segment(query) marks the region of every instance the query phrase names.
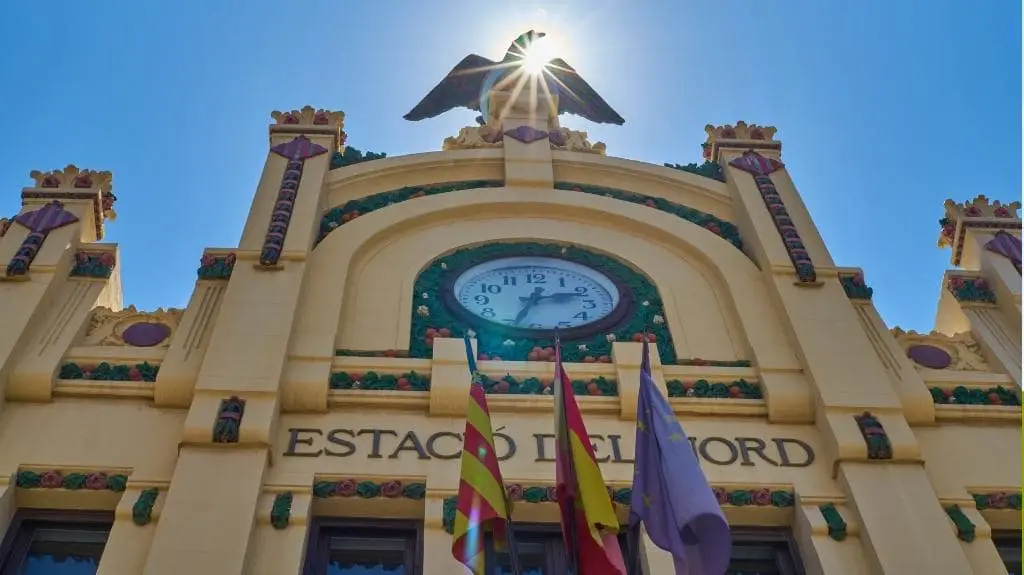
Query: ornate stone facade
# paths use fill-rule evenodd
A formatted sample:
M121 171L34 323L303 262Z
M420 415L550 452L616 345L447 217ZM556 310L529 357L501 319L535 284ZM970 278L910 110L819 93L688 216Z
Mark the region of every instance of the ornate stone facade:
M14 258L30 233L18 218L59 201L71 216L49 230L21 282L0 282L4 336L0 337L0 478L0 526L11 542L25 524L70 511L110 528L99 572L121 574L236 573L278 575L323 567L320 541L385 530L401 540L407 574L437 575L463 572L449 550L469 378L463 335L470 335L494 423L494 441L518 530L554 557L561 553L554 471L552 325L562 329L562 354L615 512L625 526L631 496L641 343L646 336L653 350L652 376L680 420L734 534L736 556L757 551L808 573L983 574L1002 572L1001 533L1020 535L1020 275L1009 258L984 247L998 231L1019 235L1018 203L947 203L944 228L958 264L942 281L935 330L926 334L885 326L859 268L836 268L782 161L775 128L743 123L708 127L703 163L663 166L621 161L524 100L485 127L464 128L438 152L395 157L344 149L344 113L312 108L273 113L266 165L238 246L204 249L187 307L143 312L122 302L117 245L99 242L112 213L111 174L73 168L32 175L21 212L0 225L0 262ZM640 548L650 574L673 572L671 557L645 540ZM549 310L517 325L520 301Z

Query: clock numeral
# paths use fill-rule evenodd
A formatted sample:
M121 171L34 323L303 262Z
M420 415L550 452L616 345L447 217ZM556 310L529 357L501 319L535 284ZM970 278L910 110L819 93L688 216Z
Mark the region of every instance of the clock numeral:
M559 277L559 287L563 288L566 287L565 277Z
M503 284L507 286L512 285L510 286L515 286L516 284L516 277L514 276L503 276Z
M558 324L559 327L571 327L572 325L572 323L567 321L560 321Z
M495 294L499 294L502 290L501 286L494 284L481 284L481 293L486 294L486 293Z
M573 316L574 319L588 320L588 316L585 311L581 311Z
M479 305L484 306L482 305L487 305L489 302L489 298L485 295L476 295L474 298L475 302Z
M480 313L481 316L487 318L492 318L496 315L493 309L494 308L483 308Z
M586 309L595 309L597 306L595 301L591 299L584 299L583 301L582 299L583 308ZM477 296L480 297L482 296Z
M541 284L546 283L546 278L545 274L539 273L527 273L526 276L526 283L531 284Z
M587 287L583 286L578 286L574 288L575 291L581 295L586 295L588 291Z

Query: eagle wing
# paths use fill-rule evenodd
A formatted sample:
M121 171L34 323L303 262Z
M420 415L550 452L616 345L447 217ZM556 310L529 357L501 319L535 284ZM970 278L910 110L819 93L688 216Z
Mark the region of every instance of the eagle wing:
M624 119L570 66L563 59L554 59L547 65L547 70L554 78L559 99L559 113L568 113L580 116L596 123L606 123L620 125L624 124Z
M479 111L479 100L481 85L488 72L495 68L498 64L484 57L471 53L455 66L403 119L417 121L434 117L460 106Z

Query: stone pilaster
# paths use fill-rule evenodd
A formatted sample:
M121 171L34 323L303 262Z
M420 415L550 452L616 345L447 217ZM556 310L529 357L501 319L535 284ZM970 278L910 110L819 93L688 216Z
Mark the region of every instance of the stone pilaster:
M30 174L36 183L22 190L22 211L6 224L6 231L0 238L0 314L4 319L4 330L0 331L0 388L5 388L20 351L36 325L41 321L67 279L73 265L73 255L80 244L102 239L105 220L114 218L113 203L116 198L111 191L111 173L77 169L70 165L64 169L45 173L34 171ZM0 393L1 403L6 393Z
M452 536L445 530L443 506L444 498L456 495L445 491L428 491L424 511L423 558L423 574L444 573L462 573L466 571L465 567L455 560L451 552Z
M613 342L612 347L612 355L616 370L616 379L619 383L620 419L635 421L639 396L639 380L642 361L642 343L628 342ZM649 345L652 378L664 397L668 397L665 381L657 345Z
M433 339L433 351L431 365L431 383L429 413L433 416L444 416L465 417L468 408L470 379L464 341L462 339L438 337ZM474 353L477 353L477 340L472 338L471 343Z
M106 544L97 575L117 575L125 573L142 573L144 568L148 551L156 529L156 523L159 517L162 500L161 494L166 493L166 484L157 484L161 489L153 506L149 509L149 517L140 514L138 523L134 516L135 506L140 505L140 512L144 512L145 502L140 502L140 496L145 489L156 486L152 484L141 485L132 482L124 492L115 510L115 520Z
M505 182L508 187L536 187L548 189L553 187L554 175L549 131L557 129L557 96L546 96L540 88L531 89L531 81L524 75L514 76L519 80L512 80L509 86L490 92L490 109L494 111L488 123L499 128L503 134L503 146L505 161Z
M942 520L944 515L923 468L919 447L903 413L903 405L859 315L850 303L833 262L777 154L781 146L762 127L746 126L709 128L711 157L723 167L738 210L739 225L753 257L765 274L767 284L814 391L818 413L816 419L826 445L824 456L830 459L847 494L847 505L862 530L862 539L873 571L884 573L935 572L948 574L969 572L965 559ZM920 562L934 546L944 549L927 557L927 569ZM927 533L908 543L905 533ZM913 503L899 499L908 493L914 493ZM892 512L905 507L906 513Z
M861 529L861 537L867 561L873 572L887 574L924 573L946 575L960 575L973 572L962 547L958 544L946 513L941 506L922 465L847 461L839 464L837 479L849 496L847 505Z
M944 206L946 215L940 221L938 246L951 248L951 265L963 267L965 271L949 271L944 278L936 320L936 330L951 335L970 330L982 345L990 362L1000 367L1021 385L1021 282L1019 264L1011 255L1019 258L1021 220L1018 214L1020 202L1001 203L980 195L962 204L947 199Z
M839 271L839 280L879 361L884 368L890 383L899 398L905 418L909 424L933 424L935 419L935 405L927 386L921 376L896 339L887 327L872 302L873 290L867 285L862 270L855 268L844 268Z
M822 510L822 506L831 502L811 501L801 498L798 493L793 530L804 565L805 571L808 575L827 575L833 573L842 573L846 575L869 575L873 573L868 567L858 535L858 526L852 522L851 514L845 506L832 504L833 522L840 524L830 526Z
M261 498L256 529L251 543L246 575L276 575L284 573L302 573L305 555L308 524L311 518L312 499L311 486L307 485L303 487L289 490L292 496L287 523L274 525L273 507L277 496L286 492L277 490L265 492Z
M1020 386L1022 380L1020 315L1006 314L998 305L998 297L992 289L989 280L975 272L948 271L944 276L935 325L936 331L950 335L971 331L982 348L990 364L998 366Z
M191 407L184 426L181 453L167 497L166 510L156 534L145 571L147 575L194 572L243 573L249 559L247 547L258 512L264 474L278 418L280 385L287 357L295 313L300 303L308 253L311 249L322 187L333 153L342 142L342 113L305 108L297 111L273 114L276 124L270 127L271 148L243 234L197 376ZM225 546L208 532L208 528L233 533Z

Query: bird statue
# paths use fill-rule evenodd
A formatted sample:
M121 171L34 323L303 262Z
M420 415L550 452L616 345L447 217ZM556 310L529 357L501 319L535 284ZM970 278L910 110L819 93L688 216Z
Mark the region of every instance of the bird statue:
M531 30L516 38L508 48L504 57L499 63L475 54L468 55L451 70L404 118L410 121L417 121L438 116L458 106L481 112L475 121L484 126L488 117L489 92L514 73L522 73L522 66L528 50L535 40L545 37L544 33ZM558 96L558 114L568 113L580 116L593 122L622 125L624 120L570 65L558 57L549 61L540 74L544 79L550 94Z

